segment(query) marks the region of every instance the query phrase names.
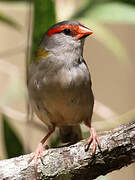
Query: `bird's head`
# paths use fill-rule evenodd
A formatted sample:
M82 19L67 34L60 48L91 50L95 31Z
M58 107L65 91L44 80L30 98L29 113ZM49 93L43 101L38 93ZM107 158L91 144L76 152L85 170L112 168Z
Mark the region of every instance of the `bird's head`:
M43 47L48 51L56 51L54 52L63 51L61 52L73 50L79 48L83 46L83 42L85 38L93 33L92 31L83 25L76 21L62 21L64 22L60 22L52 26L47 32L43 38L41 42L41 47Z
M70 38L68 37L70 37L74 39L79 40L88 36L89 34L90 36L93 32L89 29L83 25L76 21L65 21L58 23L54 25L48 30L47 34L46 34L48 38L54 35L59 34L64 37Z

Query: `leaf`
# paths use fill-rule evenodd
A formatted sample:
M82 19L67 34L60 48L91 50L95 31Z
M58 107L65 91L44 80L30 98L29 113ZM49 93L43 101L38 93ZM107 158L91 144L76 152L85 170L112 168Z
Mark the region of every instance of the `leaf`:
M86 0L79 10L73 15L71 19L74 19L83 18L83 17L92 19L101 23L101 22L114 23L135 23L135 2L131 2L132 0L129 1L125 0L125 2L121 0L122 1L111 1L99 0L101 1L95 0Z
M5 147L7 154L8 158L16 157L23 154L24 151L23 146L21 142L19 136L18 138L18 133L16 132L15 131L8 121L8 118L4 115L2 115L2 119L3 131L4 139Z
M10 26L11 27L17 29L15 30L20 30L21 29L21 25L16 22L12 19L6 15L0 12L0 21Z
M51 148L56 147L58 147L60 145L61 141L60 142L60 137L56 132L55 137L56 138L52 138L50 141L50 146Z
M88 17L88 16L95 21L101 22L114 23L124 23L122 24L131 23L135 24L135 7L133 5L125 4L127 3L117 2L112 2L108 3L101 3L103 4L96 5L89 11L84 15Z
M83 132L83 139L85 139L89 137L90 135L89 131L87 132Z
M55 24L56 22L55 8L55 4L53 0L34 0L34 13L35 11L34 20L34 24L33 41L32 45L33 47L33 53L35 53L39 44L40 41L42 37L51 25Z
M84 24L89 26L87 27L91 27L97 39L104 44L107 48L113 52L118 59L119 60L122 62L127 62L128 58L127 50L117 36L113 33L107 28L103 25L103 22L110 23L135 23L135 7L126 3L118 2L100 2L99 4L99 1L93 1L85 3L85 7L84 7L77 12L73 17L76 17L77 20L82 22Z

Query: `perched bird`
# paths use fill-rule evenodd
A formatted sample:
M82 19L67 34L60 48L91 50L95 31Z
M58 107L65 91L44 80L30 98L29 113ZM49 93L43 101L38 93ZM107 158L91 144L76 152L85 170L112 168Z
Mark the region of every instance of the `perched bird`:
M92 142L93 142L93 154L96 149L96 142L98 145L100 144L98 138L94 129L91 125L91 119L93 111L94 99L93 93L91 87L91 79L89 71L86 63L83 57L83 53L84 39L93 33L92 31L83 25L76 21L64 21L56 24L51 27L42 38L33 63L30 65L28 81L28 88L31 106L40 120L43 121L48 128L48 134L42 139L35 152L31 160L34 158L35 160L35 166L37 166L37 161L39 156L42 157L43 145L47 139L54 131L55 127L59 127L63 142L69 141L74 142L82 138L80 129L79 124L83 122L89 127L90 131L90 136L87 142L86 150Z

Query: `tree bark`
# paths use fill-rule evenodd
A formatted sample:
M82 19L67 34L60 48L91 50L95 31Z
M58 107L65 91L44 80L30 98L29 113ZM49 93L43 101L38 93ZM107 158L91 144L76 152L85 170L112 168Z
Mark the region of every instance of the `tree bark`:
M18 157L10 159L0 161L0 179L9 180L7 179L22 180L34 180L37 176L39 179L52 180L86 180L84 179L90 180L94 179L101 175L105 175L108 173L121 168L130 164L135 161L135 120L133 122L120 126L110 131L103 132L99 137L101 144L101 151L97 148L96 152L94 156L92 154L92 145L86 153L85 151L85 146L86 140L81 141L73 145L66 147L62 147L53 149L49 149L44 151L44 158L42 163L40 159L39 160L38 168L36 173L33 166L34 162L33 161L28 165L28 161L32 154L25 155ZM38 172L38 177L37 175Z

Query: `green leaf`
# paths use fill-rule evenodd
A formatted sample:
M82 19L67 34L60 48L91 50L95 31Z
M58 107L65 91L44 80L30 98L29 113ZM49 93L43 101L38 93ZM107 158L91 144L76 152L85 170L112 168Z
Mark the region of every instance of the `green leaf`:
M135 21L135 7L131 5L125 4L127 3L117 2L113 2L109 3L101 3L98 5L93 6L90 11L86 11L88 12L84 15L91 18L95 21L101 22L114 23L133 23L134 25Z
M84 7L73 16L74 17L79 21L91 28L94 32L95 37L111 51L112 51L115 56L122 62L128 62L128 56L126 48L123 45L123 44L116 35L103 25L103 22L110 23L135 23L135 7L126 3L118 2L114 2L90 1L92 2L87 2Z
M23 154L24 151L23 146L21 142L19 136L18 138L18 133L16 132L15 131L8 121L8 119L4 114L2 117L3 132L4 138L5 147L7 154L8 158L16 157Z
M34 0L34 25L33 40L33 44L32 42L33 48L33 53L35 53L39 44L40 41L42 37L51 25L55 24L56 22L55 8L55 4L53 0Z
M52 138L50 141L50 147L54 148L52 147L58 147L60 145L61 141L60 142L60 137L56 132L55 134L55 138Z
M87 132L83 132L83 139L85 139L89 137L90 135L89 131Z
M0 21L10 26L11 27L16 29L17 30L21 30L21 25L16 22L14 22L16 21L12 19L6 15L0 12Z

